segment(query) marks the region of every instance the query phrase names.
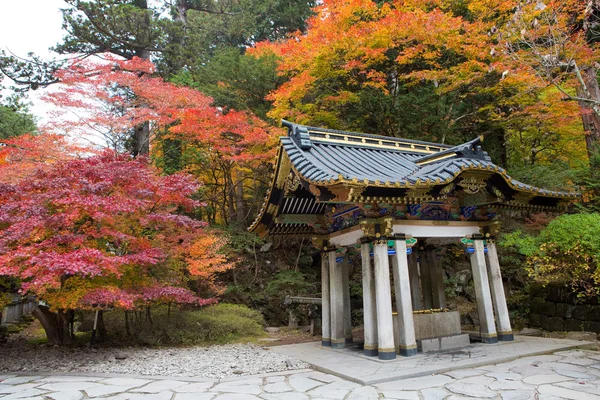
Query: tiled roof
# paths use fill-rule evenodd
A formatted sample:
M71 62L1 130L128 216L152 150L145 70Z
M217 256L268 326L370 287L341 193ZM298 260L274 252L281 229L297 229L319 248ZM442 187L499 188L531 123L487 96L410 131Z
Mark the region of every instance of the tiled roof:
M317 187L331 186L337 183L351 183L365 185L370 188L406 188L441 185L449 183L465 171L491 171L500 178L495 180L513 192L526 192L538 199L549 198L573 198L578 196L574 193L553 191L534 187L520 182L508 176L504 169L493 164L489 156L481 147L481 138L456 146L358 133L303 126L284 121L289 130L289 135L280 139L280 157L287 156L294 172L304 180ZM283 210L288 202L279 192L279 200L273 201L273 187L261 212L252 228L253 230L263 217L267 202L278 207L272 218L271 225L277 215L290 212ZM283 226L278 225L276 230L281 231ZM321 208L319 214L325 211Z

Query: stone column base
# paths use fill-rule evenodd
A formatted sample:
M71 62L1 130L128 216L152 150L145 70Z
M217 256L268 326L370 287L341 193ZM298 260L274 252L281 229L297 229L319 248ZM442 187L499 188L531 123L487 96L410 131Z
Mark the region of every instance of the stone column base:
M396 353L394 349L378 349L378 358L382 360L391 360L396 359Z
M499 343L498 342L498 336L496 335L483 334L482 333L481 338L482 343L491 344Z
M334 349L341 349L345 348L345 339L332 339L331 342L331 347Z
M416 345L406 348L400 347L399 349L399 353L401 356L405 356L405 357L417 355L418 351L417 345L415 344Z
M508 332L498 332L498 336L497 337L499 341L514 341L514 336L511 330Z
M331 347L331 340L328 338L322 338L322 346L325 347Z
M367 346L365 346L363 352L364 355L367 356L378 356L378 350L376 347L374 348Z

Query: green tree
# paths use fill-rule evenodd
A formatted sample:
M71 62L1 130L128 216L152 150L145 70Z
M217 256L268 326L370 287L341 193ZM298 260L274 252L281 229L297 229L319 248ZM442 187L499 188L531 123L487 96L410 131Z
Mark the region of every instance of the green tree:
M17 97L10 97L5 104L0 104L0 139L6 139L10 137L19 136L26 133L33 133L37 131L37 127L34 117L30 114L26 104L22 103Z

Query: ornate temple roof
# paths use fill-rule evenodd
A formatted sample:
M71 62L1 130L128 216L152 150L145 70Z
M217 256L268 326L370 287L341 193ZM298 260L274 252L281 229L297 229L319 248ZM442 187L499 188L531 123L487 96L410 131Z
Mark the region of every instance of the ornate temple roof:
M576 197L576 193L552 191L527 185L509 177L504 169L495 165L481 146L481 138L456 146L304 126L282 121L288 129L288 136L281 137L273 182L260 213L250 230L262 235L294 234L307 235L316 233L315 222L340 205L355 204L416 204L442 200L452 196L458 198L461 205L492 205L511 208L558 209L564 208Z

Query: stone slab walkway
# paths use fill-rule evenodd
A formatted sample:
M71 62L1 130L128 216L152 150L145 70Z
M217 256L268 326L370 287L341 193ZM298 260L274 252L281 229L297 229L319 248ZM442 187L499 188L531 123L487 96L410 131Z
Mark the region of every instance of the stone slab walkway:
M53 400L111 399L118 400L134 399L153 400L308 400L331 399L360 400L390 399L429 400L491 399L502 400L600 400L600 352L581 350L572 350L522 358L500 364L453 370L443 374L404 379L372 385L362 385L325 373L308 370L302 370L217 380L190 378L166 378L100 374L88 375L79 374L65 375L44 374L36 375L20 373L0 376L0 399Z
M333 374L361 384L366 385L401 379L444 373L453 369L477 367L483 365L489 365L512 360L519 357L546 354L558 351L593 346L593 343L572 340L522 336L515 336L515 340L511 342L500 342L496 344L472 344L464 348L438 352L422 353L412 357L399 357L394 360L381 361L376 357L364 356L362 350L358 346L337 350L322 347L319 342L314 342L272 347L273 350L308 363L317 370Z

